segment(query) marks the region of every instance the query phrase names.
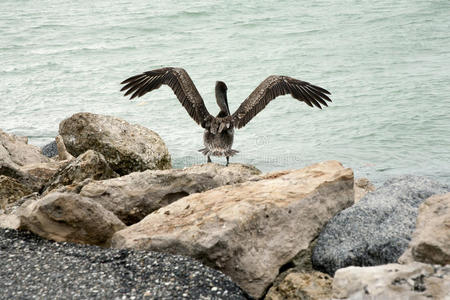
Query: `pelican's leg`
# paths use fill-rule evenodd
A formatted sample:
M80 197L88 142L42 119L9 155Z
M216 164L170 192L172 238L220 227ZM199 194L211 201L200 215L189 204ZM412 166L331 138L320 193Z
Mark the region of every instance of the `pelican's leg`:
M227 160L226 166L230 165L229 164L229 156L226 156L226 160Z
M209 155L207 155L207 163L211 163L213 161L211 160Z

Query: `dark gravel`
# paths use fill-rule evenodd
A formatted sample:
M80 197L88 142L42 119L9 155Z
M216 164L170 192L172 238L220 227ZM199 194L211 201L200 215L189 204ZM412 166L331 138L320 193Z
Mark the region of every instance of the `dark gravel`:
M207 267L196 261L185 257L146 251L108 249L92 246L64 243L60 243L44 240L30 233L4 229L0 229L0 299L246 299L244 293L226 276L220 272Z

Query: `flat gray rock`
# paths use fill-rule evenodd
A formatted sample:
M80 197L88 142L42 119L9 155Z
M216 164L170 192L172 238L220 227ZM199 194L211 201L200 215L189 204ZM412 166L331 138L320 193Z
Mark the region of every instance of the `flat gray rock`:
M242 291L226 276L218 271L211 269L192 259L180 256L147 251L142 251L107 249L94 246L79 245L70 243L58 243L45 240L29 233L6 229L0 229L0 260L1 264L0 273L0 298L5 299L161 299L246 299Z
M349 266L372 266L396 262L406 249L415 226L419 205L426 199L435 194L443 194L450 190L450 186L421 177L409 175L391 179L378 189L368 194L353 206L342 211L329 222L319 236L316 246L313 251L312 260L314 268L329 274L333 275L337 269Z

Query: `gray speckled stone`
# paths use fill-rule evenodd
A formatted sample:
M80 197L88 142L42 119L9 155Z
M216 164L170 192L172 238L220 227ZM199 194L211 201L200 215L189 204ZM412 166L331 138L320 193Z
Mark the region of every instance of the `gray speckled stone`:
M246 299L244 293L226 276L220 272L207 267L196 261L186 257L148 251L120 250L68 243L58 243L44 240L29 233L12 230L0 229L0 299Z
M58 155L58 151L57 146L55 141L53 141L49 143L42 147L42 154L48 157L53 157Z
M396 262L406 249L415 226L419 205L426 199L432 195L445 193L450 190L449 186L422 177L406 175L388 180L385 184L373 192L368 194L356 204L340 212L327 224L319 236L316 246L313 251L312 260L314 268L327 273L333 275L337 269L349 266L371 266Z

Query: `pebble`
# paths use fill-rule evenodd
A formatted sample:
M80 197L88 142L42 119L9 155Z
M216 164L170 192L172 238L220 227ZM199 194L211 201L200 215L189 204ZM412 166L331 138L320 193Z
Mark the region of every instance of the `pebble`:
M181 256L147 251L102 248L94 246L54 242L42 239L30 233L7 229L0 229L0 299L176 299L180 298L189 299L248 299L244 292L223 273L205 266L193 259Z

